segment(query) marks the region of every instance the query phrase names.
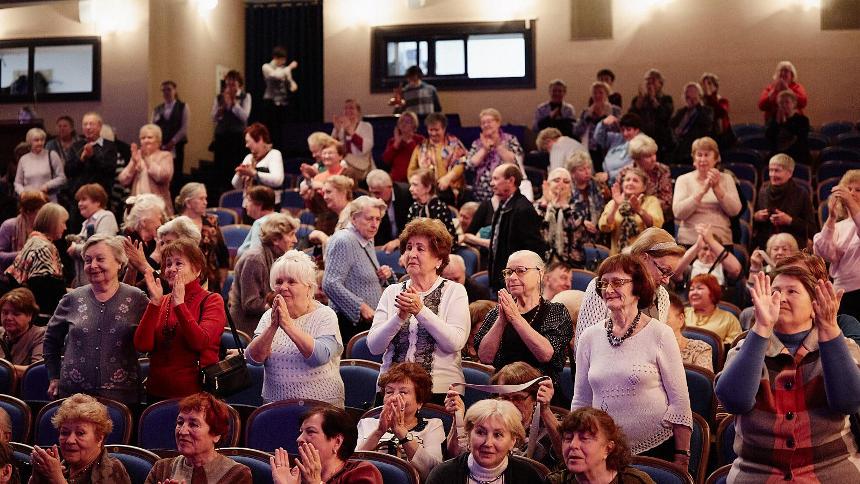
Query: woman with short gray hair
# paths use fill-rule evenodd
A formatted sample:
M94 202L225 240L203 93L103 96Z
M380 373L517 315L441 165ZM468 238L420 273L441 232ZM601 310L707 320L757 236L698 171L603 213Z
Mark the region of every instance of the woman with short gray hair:
M18 196L27 191L40 191L46 194L52 202L57 202L57 191L67 183L61 156L57 152L45 150L46 135L45 131L35 126L26 133L26 141L30 148L29 152L21 157L18 163L14 181L15 191Z
M154 124L146 124L140 128L139 134L140 144L131 143L131 159L124 169L117 175L117 181L122 185L131 187L132 196L148 193L155 194L163 199L167 215L173 215L173 210L169 189L174 170L173 161L173 154L169 151L161 150L162 136L161 128Z
M97 234L89 238L83 249L84 269L91 283L72 290L62 297L47 326L44 343L44 356L50 380L48 398L66 397L79 391L128 403L139 403L141 378L137 355L133 342L135 329L139 323L149 300L142 291L119 281L119 272L127 261L120 237Z
M254 331L267 308L267 297L270 291L269 275L275 260L294 247L297 241L296 232L299 226L298 220L286 214L274 213L267 216L261 227L261 244L253 246L242 254L236 263L234 271L235 277L229 293L228 305L230 313L238 329L250 333Z
M271 308L264 313L254 333L254 338L244 354L252 361L264 365L265 369L262 397L267 402L296 398L320 400L344 408L344 387L339 371L340 355L343 349L337 316L332 309L317 302L313 299L317 286L317 268L311 257L301 251L289 250L272 265L270 276L271 288L276 294Z

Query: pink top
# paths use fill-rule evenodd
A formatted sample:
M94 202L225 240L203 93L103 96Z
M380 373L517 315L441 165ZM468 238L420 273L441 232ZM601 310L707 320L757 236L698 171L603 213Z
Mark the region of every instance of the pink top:
M825 224L820 232L815 235L813 241L814 253L820 256L830 263L830 274L834 281L834 286L849 291L860 289L860 273L857 269L860 265L860 239L856 225L853 219L849 218L836 223L834 229Z

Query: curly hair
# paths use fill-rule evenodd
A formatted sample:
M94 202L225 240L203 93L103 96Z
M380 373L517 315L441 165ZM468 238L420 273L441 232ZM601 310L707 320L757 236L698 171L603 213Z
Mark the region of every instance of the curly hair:
M601 410L589 407L584 407L570 413L563 419L558 429L564 440L567 434L583 431L587 431L597 436L603 434L612 447L606 459L606 466L608 470L620 471L629 465L631 460L631 454L627 440L622 430L614 421L610 415Z
M414 219L408 223L399 237L401 254L405 254L407 244L412 237L416 237L425 236L430 242L430 250L433 256L441 260L441 264L435 271L440 275L449 262L449 255L451 251L453 240L445 225L440 220L428 218L420 217Z
M378 385L384 392L385 388L388 384L410 381L414 387L416 402L420 405L428 402L432 395L432 378L426 370L421 364L412 362L405 362L394 365L379 378Z
M99 402L95 397L81 393L77 393L63 400L58 410L51 419L51 422L56 429L60 429L62 425L70 421L80 420L90 423L94 426L96 435L103 438L110 434L113 428L113 423L108 413L106 406Z

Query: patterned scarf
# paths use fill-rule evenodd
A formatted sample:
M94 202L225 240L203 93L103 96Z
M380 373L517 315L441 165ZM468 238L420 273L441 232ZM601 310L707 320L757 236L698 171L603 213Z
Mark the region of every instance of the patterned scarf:
M619 243L619 249L622 249L629 245L639 235L639 229L636 220L636 214L633 210L629 202L625 200L620 206L618 211L622 218L619 229L620 230Z
M428 373L432 373L432 367L433 355L436 343L432 335L431 335L422 324L417 330L416 347L413 361L421 364ZM393 339L392 344L393 351L391 363L398 363L406 361L407 353L410 346L410 323L412 319L411 317L403 321L399 330ZM425 296L422 303L431 310L434 314L438 314L443 288L447 281L443 279L442 283L434 290ZM402 282L401 292L406 290L407 282Z

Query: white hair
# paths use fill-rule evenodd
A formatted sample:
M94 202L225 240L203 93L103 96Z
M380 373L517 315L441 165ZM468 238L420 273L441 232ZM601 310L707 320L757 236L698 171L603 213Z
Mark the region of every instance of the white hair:
M528 250L521 250L513 252L508 259L508 264L512 258L516 258L522 256L528 256L533 262L535 267L537 267L540 271L544 271L545 267L545 264L542 258L536 253L532 251Z
M146 214L157 210L159 216L163 216L165 209L165 201L160 197L153 194L142 194L135 197L130 197L132 207L124 219L123 229L130 229L134 231L138 230L140 222Z
M190 217L182 215L171 220L158 228L157 233L159 239L163 238L165 235L174 234L179 238L184 238L191 239L194 243L199 245L202 239L202 235L200 230L194 223Z
M270 286L274 291L277 279L293 279L305 285L309 286L311 295L315 293L317 288L317 266L311 257L303 251L295 250L290 250L285 253L276 260L273 264L270 271Z

